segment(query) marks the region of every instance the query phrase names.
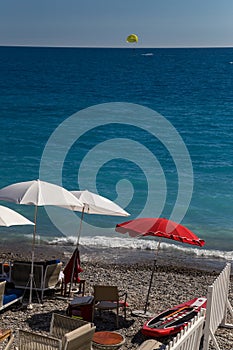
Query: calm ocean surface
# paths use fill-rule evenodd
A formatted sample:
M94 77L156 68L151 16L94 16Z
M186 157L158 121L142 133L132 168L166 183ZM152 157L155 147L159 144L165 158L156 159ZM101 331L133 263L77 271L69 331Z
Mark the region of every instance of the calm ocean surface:
M1 111L0 118L0 155L1 165L0 188L15 182L32 180L39 178L59 184L57 173L59 168L63 186L69 190L84 189L94 190L123 206L131 214L130 219L142 216L163 216L169 218L175 205L180 188L179 173L186 178L190 176L184 160L178 170L167 145L147 133L157 125L156 117L150 116L150 121L141 111L140 107L155 111L171 124L182 139L190 157L193 171L193 186L191 202L186 209L182 222L207 242L204 248L194 250L188 245L179 245L184 252L207 256L224 257L231 260L233 253L233 48L185 49L143 49L41 48L0 47L0 104ZM131 240L114 232L115 225L127 218L86 215L82 230L81 243L86 245L154 249L156 242ZM75 241L81 216L62 209L51 208L52 223L44 208L39 208L37 232L41 239L68 242ZM60 125L64 139L58 140L45 171L40 172L42 155L50 137ZM0 239L20 239L31 236L32 227L0 227ZM1 202L24 215L33 221L33 207ZM117 112L127 120L131 106L138 105L138 111L127 126L119 123ZM176 249L172 241L164 240L161 249ZM66 125L66 120L77 113L73 128ZM156 159L157 174L153 175L153 164L147 151ZM111 118L113 113L115 120L104 126L101 118ZM153 188L148 183L152 177L157 185ZM137 127L139 122L145 125L146 132ZM96 127L88 124L95 117ZM182 162L182 155L177 148L178 157ZM84 123L87 131L80 131ZM61 154L66 154L61 164ZM184 210L180 202L179 210ZM88 111L91 106L91 118ZM184 196L186 186L182 188ZM95 158L95 151L100 153ZM98 148L103 143L103 148Z

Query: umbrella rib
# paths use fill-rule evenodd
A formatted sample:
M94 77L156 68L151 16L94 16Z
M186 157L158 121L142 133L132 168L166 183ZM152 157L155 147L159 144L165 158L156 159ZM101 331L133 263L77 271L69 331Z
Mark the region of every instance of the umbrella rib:
M34 186L32 185L27 188L26 189L22 196L17 202L18 204L22 204L22 202L25 197L26 195L27 197L27 195L30 191L31 190L31 186ZM37 204L38 202L38 196L37 198Z

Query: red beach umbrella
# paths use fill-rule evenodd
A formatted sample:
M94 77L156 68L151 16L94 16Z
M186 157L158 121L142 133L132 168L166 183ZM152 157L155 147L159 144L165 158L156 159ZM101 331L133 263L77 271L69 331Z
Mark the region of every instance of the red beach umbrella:
M174 240L179 242L197 246L202 247L205 243L205 241L199 238L190 230L186 227L173 221L169 220L165 218L139 218L137 219L128 221L116 225L116 232L123 233L123 234L128 233L132 237L148 236L155 237L160 237L157 248L157 253L155 259L149 286L146 303L143 315L140 311L136 312L141 316L145 315L146 316L150 291L153 279L153 277L157 261L157 257L162 237Z
M200 239L190 230L186 227L173 221L169 220L165 218L141 218L132 220L116 225L116 231L122 233L129 233L130 237L147 236L154 236L171 239L176 241L193 245L202 246L205 244L205 240Z

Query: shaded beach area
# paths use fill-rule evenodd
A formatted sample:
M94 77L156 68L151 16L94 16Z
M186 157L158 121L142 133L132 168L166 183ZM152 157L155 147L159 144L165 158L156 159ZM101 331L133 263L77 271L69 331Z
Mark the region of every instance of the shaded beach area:
M127 291L128 296L127 300L129 304L126 321L120 316L118 331L125 336L126 341L121 350L136 349L146 338L140 331L146 319L132 315L131 311L144 309L150 276L153 264L154 253L143 251L129 251L125 249L93 249L80 246L81 265L84 271L79 276L85 280L85 295L92 295L94 284L106 284L117 285L121 291ZM196 297L206 296L208 286L212 284L216 277L225 265L227 261L213 261L201 259L193 259L181 256L175 256L166 252L162 252L159 256L149 299L149 311L155 315L171 307ZM15 342L17 346L17 329L26 329L44 334L48 332L52 313L57 312L65 315L70 300L59 298L59 293L50 293L45 294L44 304L40 305L35 294L33 302L33 311L26 308L27 294L25 295L23 307L13 306L1 313L1 328L11 328L15 335ZM65 265L75 248L71 246L61 246L40 245L36 246L36 260L51 259L60 259ZM1 247L0 260L31 260L31 246L19 243L13 247L5 242ZM233 350L233 332L229 329L219 328L216 335L220 348L227 350ZM115 318L114 314L104 313L101 319L97 313L94 321L98 330L116 330ZM232 287L233 275L231 275L229 298L231 304L233 304L233 292ZM166 343L169 339L157 339Z

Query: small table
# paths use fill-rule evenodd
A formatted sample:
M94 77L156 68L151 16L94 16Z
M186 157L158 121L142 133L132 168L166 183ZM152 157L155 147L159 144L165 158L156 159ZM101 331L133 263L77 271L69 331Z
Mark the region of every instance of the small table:
M70 288L70 282L69 285L64 283L64 280L62 280L61 291L61 295L66 296L70 296L70 295L72 292ZM83 296L84 296L85 290L85 279L80 279L79 282L75 282L74 285L75 287L78 283L79 284L79 288L77 292L77 293L82 295Z
M69 304L68 308L67 309L67 314L70 316L76 316L81 317L84 319L83 320L91 322L92 320L93 307L94 297L92 296L85 296L83 297L77 297L72 300Z
M6 338L10 338L12 331L9 329L1 329L0 327L0 342L4 341Z
M117 332L103 331L99 331L101 332L95 332L92 340L92 344L94 349L96 348L97 349L117 349L121 347L125 342L125 340L124 336Z

